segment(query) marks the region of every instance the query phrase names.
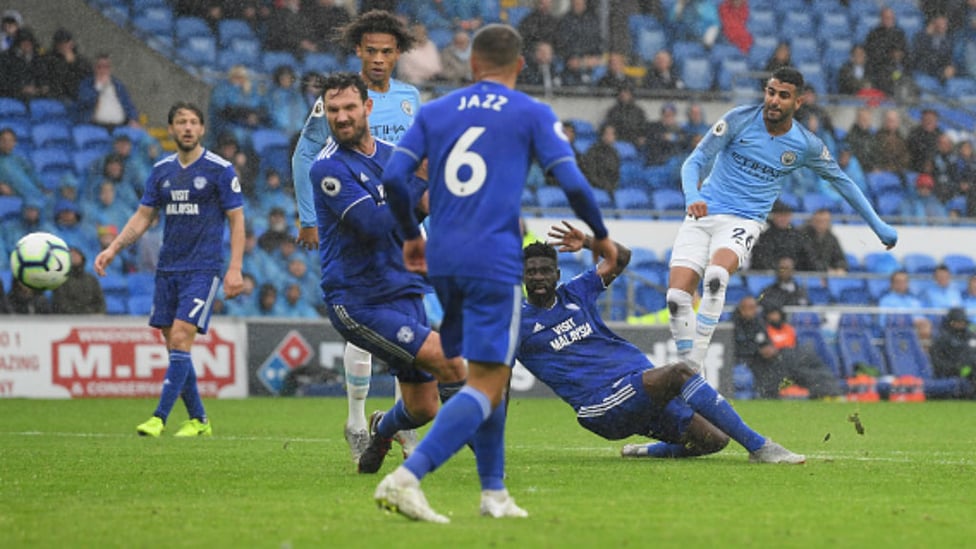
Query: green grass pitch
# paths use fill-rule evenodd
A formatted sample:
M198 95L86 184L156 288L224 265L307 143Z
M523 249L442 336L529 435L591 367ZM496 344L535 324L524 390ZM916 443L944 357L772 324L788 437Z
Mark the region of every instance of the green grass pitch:
M209 439L177 439L170 436L185 415L179 403L162 439L136 437L134 427L152 413L154 400L0 401L0 547L500 547L972 547L976 539L976 409L973 402L857 403L742 401L735 406L751 426L809 458L803 466L749 464L745 450L733 443L718 455L688 460L620 459L619 448L625 441L607 442L578 428L570 409L556 400L524 399L511 403L507 436L509 489L531 516L527 519L492 520L478 516L478 480L471 451L465 449L422 483L431 506L452 519L449 525L418 524L377 510L371 498L376 484L401 461L397 445L378 476L356 475L341 433L347 407L343 399L265 399L207 401L216 436ZM859 435L848 416L857 412L865 432ZM369 409L389 406L390 400L371 399Z

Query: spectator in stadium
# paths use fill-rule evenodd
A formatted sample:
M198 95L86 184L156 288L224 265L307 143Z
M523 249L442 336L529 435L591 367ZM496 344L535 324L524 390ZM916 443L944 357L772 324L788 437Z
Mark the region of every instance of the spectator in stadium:
M748 0L722 0L718 7L718 13L723 36L731 44L737 47L744 54L748 54L753 44L753 37L747 25L749 17L749 5Z
M966 381L964 385L963 397L973 398L976 379L976 339L965 311L960 307L955 307L950 309L942 321L940 329L929 350L934 377L939 379L956 378L961 378Z
M849 58L840 68L838 74L838 93L846 95L853 95L870 94L875 87L869 75L869 69L867 63L867 55L863 44L856 44L851 48Z
M301 93L308 110L311 110L322 92L321 85L324 78L322 74L314 71L307 71L302 76L300 86Z
M937 151L937 144L939 136L944 132L939 128L940 117L937 111L931 108L927 108L922 111L920 123L910 130L906 140L910 156L909 168L913 171L920 172L925 171L927 163L933 159Z
M229 299L224 298L224 314L228 316L241 317L258 316L257 309L257 299L255 294L256 286L256 281L253 275L245 271L242 275L243 284L241 292L233 298Z
M82 213L76 204L67 200L62 199L57 201L54 207L54 227L55 233L68 243L81 249L87 255L94 255L98 251L97 244L97 234L93 228L83 223Z
M526 368L546 384L573 408L581 426L605 439L616 440L633 435L652 436L661 442L625 445L621 450L622 457L682 458L718 452L733 438L749 451L751 462L784 463L804 463L805 457L791 452L750 429L727 402L691 368L681 363L657 367L650 363L644 353L609 330L602 321L596 302L598 297L624 269L630 257L630 251L618 244L618 260L602 263L560 286L557 253L553 246L537 242L528 246L525 253L524 284L529 291L522 308L521 335L516 356ZM590 237L566 222L566 229L556 226L548 235L558 239L563 251L577 251L587 246ZM588 330L587 336L566 344L556 325L562 321Z
M872 171L877 170L893 172L899 175L904 183L905 173L910 167L909 163L911 158L908 143L902 135L901 126L901 115L897 109L888 109L883 114L882 125L875 134L870 155L873 162ZM905 184L906 190L909 185Z
M832 222L830 209L822 208L814 212L801 230L803 236L809 243L810 247L813 270L819 272L825 272L829 275L834 276L846 274L848 267L847 259L838 239L832 230Z
M109 181L102 181L96 191L96 200L92 202L82 202L82 208L84 217L89 225L96 227L107 225L112 225L118 227L123 227L127 221L131 210L131 205L121 203L117 200L116 185Z
M7 305L11 314L22 315L51 314L51 304L44 292L32 290L14 278L11 289L6 296Z
M913 40L909 66L936 78L943 82L956 76L958 72L953 59L953 52L954 46L951 38L948 33L948 20L945 14L938 14L928 21L923 32L916 36Z
M270 126L292 136L300 131L308 114L309 108L297 86L297 79L294 69L288 65L280 65L274 69L272 76L272 84L265 96L266 103L264 110L270 115Z
M345 49L336 37L338 29L348 24L351 19L348 10L343 6L337 5L336 0L314 0L314 2L306 1L301 10L302 14L311 21L312 36L317 38L316 50L320 52L331 53L337 55L345 55Z
M611 125L604 123L599 130L599 139L582 156L580 160L580 168L592 187L605 190L613 196L619 183L620 171L620 157L616 147L616 129Z
M962 292L962 302L971 323L976 323L976 275L972 275L968 278L966 290Z
M402 53L397 64L397 74L399 79L415 85L419 85L436 78L442 72L441 57L436 44L429 38L426 27L421 23L414 23L411 27L411 32L415 39L415 44L410 50Z
M127 134L117 132L113 139L111 154L115 155L122 160L124 171L133 183L139 196L142 194L144 181L148 176L155 159L149 157L149 152L146 148L137 146ZM103 163L108 157L107 156L102 159Z
M651 165L661 165L666 164L672 159L684 155L689 149L689 137L684 131L677 118L677 107L672 103L664 103L661 108L661 115L659 120L649 123L646 128L646 141L641 148L646 164Z
M865 173L873 171L876 165L874 146L875 137L874 118L874 111L866 107L859 107L856 112L854 121L844 137L845 144L849 147L851 152L858 160Z
M864 45L867 56L867 65L872 71L882 70L890 62L892 50L909 51L909 43L905 33L897 24L897 18L893 9L886 6L881 9L879 24L870 31L866 37ZM869 79L877 85L883 80L888 79L880 73L869 74Z
M17 217L0 222L0 235L6 250L13 250L17 242L22 236L34 232L51 232L53 228L51 223L46 221L41 213L44 208L44 202L40 195L34 195L24 199L21 211Z
M266 230L258 239L258 244L266 253L272 253L280 249L281 242L289 242L293 240L295 236L289 228L289 224L287 220L285 210L280 207L272 207L268 213L267 217L268 221Z
M808 390L811 398L836 398L842 396L842 390L836 376L810 346L798 346L796 330L787 320L786 315L781 308L770 303L762 305L764 320L769 341L776 350L774 357L776 364L772 369L780 374L778 394L782 396L783 385L797 384ZM766 387L763 392L768 392L772 387Z
M570 119L561 120L563 131L572 150L577 164L582 166L582 155L577 148L576 141L577 132L575 123ZM545 174L545 183L550 186L558 186L558 182L555 177L550 171ZM524 230L524 222L520 220L520 221Z
M955 170L960 182L960 190L962 194L967 194L971 191L976 180L976 154L974 151L973 142L969 139L961 139L956 147L956 166Z
M108 53L101 53L96 56L93 75L81 81L78 91L78 99L75 105L76 122L97 124L107 128L111 131L118 126L126 125L139 127L139 114L125 85L112 74L112 62Z
M633 88L627 86L623 86L618 89L615 103L607 112L604 117L604 122L615 127L618 140L630 142L636 146L641 146L645 139L644 134L647 122L647 115L641 106L637 104L634 97Z
M774 308L782 308L788 306L806 306L810 304L806 289L796 279L794 275L794 261L788 257L782 257L778 259L774 282L762 290L758 297L758 304L765 309Z
M677 90L684 89L685 85L679 76L677 68L674 66L672 54L667 50L660 50L654 56L645 76L643 84L644 87L651 90Z
M59 28L54 32L51 50L42 56L40 81L47 92L47 96L67 102L72 104L78 97L78 93L81 81L93 73L92 66L88 59L78 53L77 45L70 31L64 28Z
M486 17L482 4L480 0L409 0L401 3L397 8L412 21L421 22L428 30L453 30L458 29L473 32L482 26Z
M21 14L17 10L7 9L0 16L0 52L4 52L12 47L17 33L23 25L23 19Z
M693 148L709 130L712 126L705 119L704 110L701 104L696 102L692 102L688 104L686 111L686 119L685 124L681 127L689 139L689 146Z
M314 32L315 21L306 14L302 12L300 0L281 0L274 4L274 8L267 22L264 46L265 50L280 51L286 51L300 58L307 53L318 51L318 41L321 37L317 36Z
M764 66L764 71L770 73L781 67L792 66L792 50L789 42L781 41L776 47Z
M303 293L302 286L296 282L292 282L285 285L284 292L285 300L281 305L282 315L291 318L320 319L321 315L318 312L309 302L309 298L303 297Z
M106 304L100 283L93 273L86 270L86 258L83 252L78 247L70 247L71 266L67 278L63 284L52 292L51 301L52 314L106 314Z
M955 307L961 307L963 304L963 298L962 293L953 280L951 272L945 264L938 264L934 270L932 283L926 287L922 294L922 298L924 306L930 308L938 308L947 309Z
M210 114L210 124L215 138L228 132L232 133L239 143L248 143L250 132L267 125L268 116L265 99L253 81L249 70L243 65L235 65L228 70L226 79L218 82L211 93L209 108Z
M105 267L104 272L109 275L116 276L123 276L129 271L133 261L133 251L131 248L123 251L118 260ZM98 247L96 251L99 252L106 250L119 234L119 226L113 225L100 225L95 228Z
M101 173L91 173L86 186L86 190L81 199L82 204L95 203L98 199L97 193L102 183L107 182L115 186L116 201L129 211L136 207L141 197L141 186L133 177L125 171L125 164L122 157L113 152L105 156Z
M851 179L866 196L870 196L864 169L862 167L860 160L852 154L850 147L845 144L842 144L838 153L837 160L838 165Z
M17 196L24 198L42 196L44 192L44 186L37 175L30 160L15 150L17 143L17 137L13 130L3 126L0 130L0 196Z
M43 70L38 44L32 30L22 26L15 36L11 47L0 55L0 72L3 76L0 80L0 97L12 97L25 101L42 96L46 93L42 80Z
M833 144L836 138L835 128L831 117L829 111L822 106L818 104L818 95L816 90L811 84L806 84L801 95L801 104L798 108L795 114L795 119L806 126L809 118L815 115L819 122L819 129L822 130ZM824 134L818 134L818 138L824 139ZM835 152L833 148L830 151Z
M588 73L602 63L602 54L600 22L594 10L590 9L587 0L570 0L570 10L559 19L558 32L554 47L555 53L568 66L575 66L579 71Z
M626 57L624 53L611 52L608 57L606 73L597 81L596 86L602 88L617 89L622 86L632 86L634 83L633 79L626 73Z
M908 64L907 52L899 48L895 48L890 51L888 60L877 67L873 67L877 72L872 78L878 88L888 97L896 101L907 102L912 101L918 97L919 93L918 87L913 78L911 68Z
M444 48L440 52L441 71L438 75L439 79L455 85L470 82L471 78L470 62L470 36L468 32L460 30L455 32L451 42Z
M258 303L256 316L263 317L272 317L283 316L283 309L278 300L278 292L274 285L266 282L260 285L258 295Z
M258 239L257 235L252 227L247 227L245 231L245 243L243 259L243 271L252 275L258 285L275 280L281 275L281 269L276 265L274 260L270 254L258 245Z
M559 19L553 12L553 0L536 0L534 9L527 14L519 23L517 29L523 38L524 42L524 51L527 58L534 49L537 42L546 42L550 44L555 44L559 35Z
M531 56L526 61L525 66L518 76L519 85L541 86L548 94L552 89L562 87L561 75L557 72L553 47L549 42L538 41L534 44Z
M671 28L673 40L680 41L684 40L701 42L707 48L711 48L719 36L720 30L720 21L719 14L714 0L677 0L672 6L668 18Z
M776 270L778 259L784 257L792 258L796 269L802 271L813 271L815 266L812 259L813 255L810 244L802 233L792 226L793 211L790 206L777 199L772 206L767 229L760 234L752 249L750 269L757 270Z
M930 341L932 333L931 321L924 315L916 312L923 308L922 300L909 291L909 277L907 272L902 269L891 274L890 279L890 286L888 290L879 300L878 307L885 309L890 309L889 313L906 314L911 316L912 323L921 342L926 346ZM882 314L879 320L884 326L887 320L886 314Z

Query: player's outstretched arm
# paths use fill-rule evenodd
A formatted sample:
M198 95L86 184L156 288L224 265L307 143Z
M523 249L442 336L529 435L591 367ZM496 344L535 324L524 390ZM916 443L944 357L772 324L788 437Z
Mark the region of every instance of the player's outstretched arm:
M563 221L563 226L555 225L551 227L548 236L556 241L552 244L558 245L561 252L576 252L583 248L592 249L594 239L567 221ZM620 275L629 263L631 256L631 251L625 246L615 241L611 240L615 246L617 255L616 262L602 261L597 265L597 273L603 280L605 285L609 285L616 277Z
M317 154L322 147L302 134L291 159L294 185L294 191L299 214L300 226L296 244L306 249L317 249L319 245L317 222L314 206L314 201L309 172Z
M105 276L105 269L114 259L118 252L137 241L148 229L156 214L155 209L141 204L127 222L118 236L110 243L108 247L97 255L94 262L94 270L100 276Z
M840 168L830 156L825 146L821 144L814 144L814 152L820 152L809 161L813 171L828 181L861 216L865 220L887 249L891 249L896 245L898 238L897 230L882 220L868 200L857 186ZM819 145L822 149L815 149Z
M245 224L243 208L237 208L226 212L230 230L230 259L223 283L224 294L228 298L233 298L240 294L243 290L242 266L245 243Z

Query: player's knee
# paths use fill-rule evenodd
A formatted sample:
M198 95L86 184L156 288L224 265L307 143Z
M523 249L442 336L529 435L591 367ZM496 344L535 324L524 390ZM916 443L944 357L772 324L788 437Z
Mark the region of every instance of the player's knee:
M703 449L704 453L709 454L718 452L724 449L728 444L731 438L726 434L716 429L708 435L703 445Z
M675 288L668 288L666 295L666 300L670 315L672 316L676 316L681 309L687 309L692 307L692 298L690 294L683 290Z
M729 279L729 274L726 269L717 265L711 265L705 269L704 277L705 287L710 294L715 295L724 291L727 286Z

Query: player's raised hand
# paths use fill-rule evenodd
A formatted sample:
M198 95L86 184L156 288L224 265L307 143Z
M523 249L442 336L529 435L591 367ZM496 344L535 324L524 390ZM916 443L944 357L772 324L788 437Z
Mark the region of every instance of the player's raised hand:
M296 240L296 244L307 250L318 249L319 247L319 240L317 227L301 227L299 230L298 236Z
M403 249L403 254L405 266L409 271L423 275L427 275L427 266L425 252L426 241L421 236L404 242Z
M697 219L707 216L708 212L707 205L704 200L694 202L687 207L687 214Z
M558 250L561 252L576 252L583 248L586 240L586 235L582 231L566 221L562 221L563 226L555 225L551 226L547 236L555 240L551 244L559 246Z
M607 262L608 265L615 265L617 262L617 246L611 238L607 237L602 239L592 238L590 246L594 254L594 263L598 263L600 258Z

